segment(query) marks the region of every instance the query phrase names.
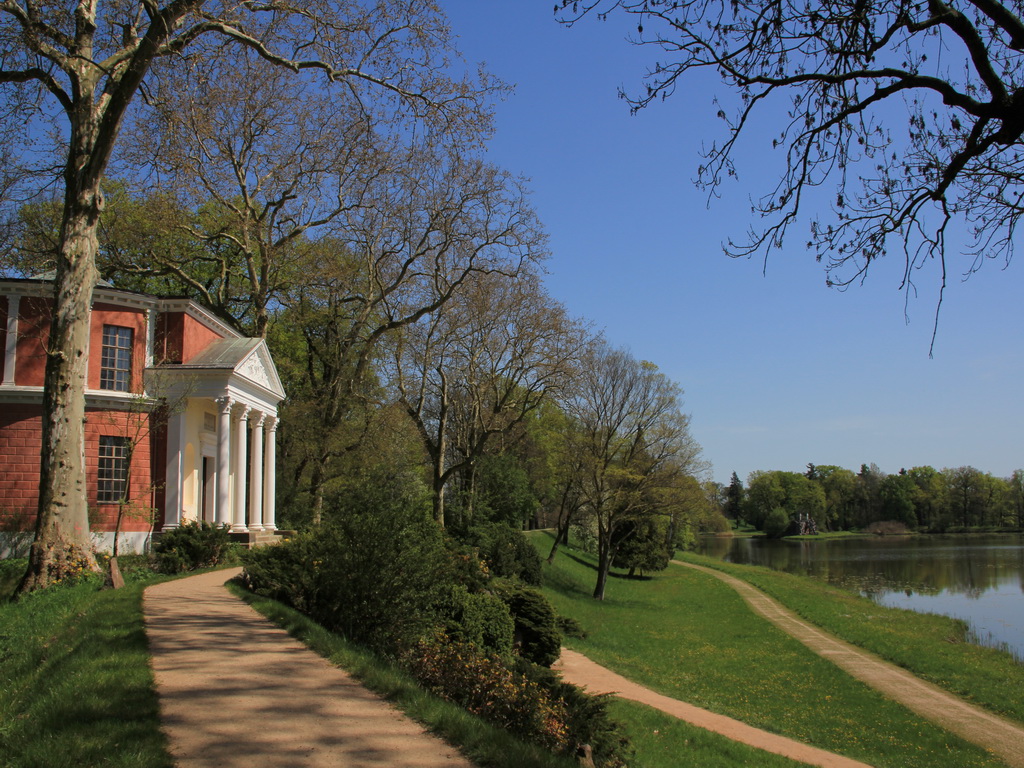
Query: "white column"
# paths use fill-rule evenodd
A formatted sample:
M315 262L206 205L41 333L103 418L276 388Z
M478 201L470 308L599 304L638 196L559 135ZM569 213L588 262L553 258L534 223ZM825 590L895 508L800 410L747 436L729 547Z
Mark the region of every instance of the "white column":
M164 523L161 530L170 530L180 526L182 515L183 455L185 443L184 435L186 413L182 410L175 410L168 414L167 433L167 456L166 465Z
M231 409L234 401L229 397L225 396L216 399L220 409L218 417L216 479L215 524L222 526L230 525L231 521L230 512L230 461Z
M155 309L149 308L146 314L146 346L145 367L152 367L154 364L155 344L155 340L157 313Z
M238 414L236 436L235 473L235 504L231 531L240 533L246 532L245 515L247 490L246 477L248 460L247 455L248 420L249 406L242 405Z
M276 530L275 514L276 470L276 431L279 420L275 417L268 417L266 433L263 508L263 530L268 531Z
M262 519L263 509L263 502L264 430L264 424L267 417L265 413L260 412L253 425L252 453L251 462L252 469L250 495L249 516L249 531L261 531L263 527Z
M14 385L17 353L18 325L20 306L20 295L7 295L7 302L6 340L5 345L5 358L2 385Z

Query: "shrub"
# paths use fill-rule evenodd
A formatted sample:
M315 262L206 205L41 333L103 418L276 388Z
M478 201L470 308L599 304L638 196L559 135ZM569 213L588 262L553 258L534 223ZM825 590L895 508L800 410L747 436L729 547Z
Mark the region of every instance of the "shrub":
M176 528L162 533L153 546L154 557L158 570L165 573L178 573L221 564L229 552L230 536L227 528L203 521L187 522Z
M497 585L496 592L507 605L515 624L515 641L521 656L531 662L548 667L560 656L561 636L554 610L543 594L532 588L508 583Z
M872 523L866 528L866 532L878 535L904 535L912 533L905 523L893 520L877 521Z
M420 683L437 695L456 703L473 713L498 726L556 751L565 751L569 745L564 704L537 683L514 671L499 657L482 653L475 648L440 633L432 637L421 639L408 648L400 657L401 662Z
M423 499L368 485L361 494L354 494L328 514L330 522L267 550L255 550L244 556L245 578L253 592L282 600L353 641L390 653L430 631L439 620L430 607L445 604L447 586L456 582L457 556L447 546L444 534L432 520Z
M783 536L789 528L790 522L789 515L784 508L776 507L769 512L763 524L763 529L767 536L773 538L777 538Z
M595 764L604 768L617 768L626 766L631 755L629 741L620 724L609 715L607 707L611 694L591 695L576 686L564 681L550 669L521 660L515 668L528 679L538 684L563 705L566 743L572 754L583 745L590 745Z
M542 581L542 561L537 551L520 531L499 523L491 523L472 527L465 536L466 542L477 548L492 575L505 578L515 578L533 586L540 586Z
M472 593L462 584L451 584L440 590L438 602L429 608L441 621L445 634L457 642L474 646L485 652L503 656L510 656L513 648L514 624L508 609L504 602L496 596L488 593Z
M588 635L581 623L574 618L560 615L556 617L557 625L562 635L580 639L585 639Z

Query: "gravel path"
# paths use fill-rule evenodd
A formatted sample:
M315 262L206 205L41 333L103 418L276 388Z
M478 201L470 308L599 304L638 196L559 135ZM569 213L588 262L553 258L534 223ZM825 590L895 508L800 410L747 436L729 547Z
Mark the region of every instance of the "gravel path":
M713 575L733 587L752 609L820 655L891 699L948 730L990 751L1014 768L1024 768L1024 730L1021 726L971 704L858 647L852 645L803 620L779 603L748 583L718 570L679 561L672 562Z
M428 732L346 674L278 628L225 589L223 583L241 571L237 569L209 573L152 586L145 591L144 611L164 730L168 737L171 754L181 768L424 768L446 767L473 768L456 750Z

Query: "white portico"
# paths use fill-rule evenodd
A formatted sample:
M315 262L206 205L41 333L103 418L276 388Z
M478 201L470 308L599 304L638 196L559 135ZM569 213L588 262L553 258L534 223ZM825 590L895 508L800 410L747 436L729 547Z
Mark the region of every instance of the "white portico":
M172 529L187 521L202 520L229 527L233 533L275 531L275 480L277 408L285 393L264 339L228 338L212 342L186 363L162 365L147 370L147 389L158 393L168 403L165 508L163 531Z

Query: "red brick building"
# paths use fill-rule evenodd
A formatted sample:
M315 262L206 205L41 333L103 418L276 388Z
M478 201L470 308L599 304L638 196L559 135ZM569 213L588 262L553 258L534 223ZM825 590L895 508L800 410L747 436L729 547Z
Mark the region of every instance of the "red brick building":
M161 298L117 289L104 283L94 290L86 394L85 450L90 527L98 550L111 550L116 531L121 552L146 549L154 532L175 528L183 521L202 519L231 527L232 532L262 535L276 530L274 500L276 410L285 393L264 340L245 338L191 300ZM26 552L33 535L39 490L42 391L51 308L52 282L42 279L0 279L0 557Z

